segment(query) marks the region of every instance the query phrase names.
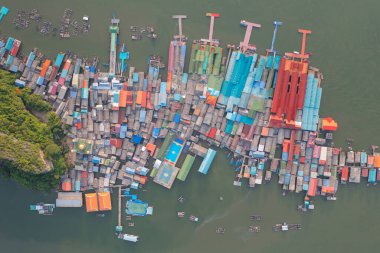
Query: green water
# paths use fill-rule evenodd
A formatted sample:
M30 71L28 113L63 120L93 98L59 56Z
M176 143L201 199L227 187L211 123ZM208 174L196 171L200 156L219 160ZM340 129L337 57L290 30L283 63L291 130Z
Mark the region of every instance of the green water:
M118 217L114 211L101 218L85 213L84 209L56 209L53 217L40 216L28 210L28 204L39 201L54 202L55 193L47 195L28 190L8 180L0 180L0 252L58 252L144 252L221 252L269 252L378 252L377 238L380 230L378 186L367 188L364 184L340 186L336 203L317 199L314 213L299 214L294 208L302 201L303 195L297 194L281 195L280 186L274 181L251 190L245 185L240 188L232 186L233 174L223 153L219 152L207 177L191 170L185 184L177 180L170 191L150 182L145 191L138 195L155 207L154 216L134 219L135 227L129 229L124 221L126 232L140 235L139 244L131 244L114 238L114 230ZM11 11L0 24L1 35L11 35L22 40L25 49L36 47L53 58L59 51L70 49L84 56L100 56L103 61L107 61L109 37L107 31L112 10L121 20L121 42L126 42L131 55L130 64L144 71L146 55L156 53L166 57L169 39L177 30L176 23L170 19L172 14L187 14L190 18L184 22L184 32L190 40L208 36L208 20L203 14L208 11L219 12L222 17L216 21L214 33L224 43L236 43L243 38L244 32L239 26L240 18L263 24L262 30L253 32L253 40L262 54L270 44L273 29L272 21L276 19L284 22L277 36L276 47L280 52L300 50L300 38L295 30L300 27L314 30L307 44L307 50L313 53L312 64L321 69L324 75L321 116L334 116L340 125L335 138L337 144L343 145L346 137L354 138L356 148L366 148L371 144L380 144L379 126L380 122L380 112L377 99L380 92L377 76L379 65L380 48L379 15L380 1L371 0L356 1L340 0L301 1L247 0L221 1L149 0L109 0L65 0L2 1ZM85 14L90 16L91 26L89 35L67 40L39 36L33 23L28 30L16 31L10 23L17 8L30 10L34 8L57 25L66 7L73 9L77 21ZM139 42L129 41L129 26L155 24L159 37L155 42L145 39ZM283 221L302 223L303 229L282 234L271 232L271 225ZM253 213L264 215L264 220L257 224L261 226L261 234L252 234L248 232L249 221L248 216ZM199 216L202 221L198 224L176 218L176 213L179 209ZM225 235L215 235L215 226L223 226L227 229ZM187 199L180 205L176 199L181 194ZM115 210L117 201L113 201ZM225 200L219 201L221 195Z

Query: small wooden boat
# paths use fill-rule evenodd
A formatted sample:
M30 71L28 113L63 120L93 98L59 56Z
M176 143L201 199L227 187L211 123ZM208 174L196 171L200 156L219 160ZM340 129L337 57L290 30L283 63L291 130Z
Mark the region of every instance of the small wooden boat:
M256 233L260 232L261 229L260 226L249 226L249 232L252 232Z
M250 215L250 219L253 221L261 221L263 219L261 215Z
M193 222L198 222L199 221L198 217L194 216L195 215L190 215L189 220Z
M216 233L219 234L224 234L225 232L225 228L221 227L217 227L216 229Z
M134 40L141 40L142 38L142 36L140 35L131 35L131 39Z

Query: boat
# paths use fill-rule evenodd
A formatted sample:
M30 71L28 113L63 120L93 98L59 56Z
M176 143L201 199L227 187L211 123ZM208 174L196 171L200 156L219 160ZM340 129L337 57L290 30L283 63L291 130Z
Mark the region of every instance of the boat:
M261 221L263 219L261 215L251 215L250 218L252 221Z
M225 228L221 227L217 227L216 229L216 233L219 234L224 234L225 232Z
M55 207L55 204L45 204L41 202L34 205L30 205L30 210L33 211L38 211L38 214L45 215L52 215Z
M326 199L330 201L334 201L337 200L336 196L327 196Z
M19 50L21 43L21 41L20 41L16 39L15 38L11 51L9 53L10 55L15 56L16 56Z
M138 26L130 26L130 30L133 31L133 32L138 30Z
M193 215L190 215L189 220L194 222L198 222L199 220L199 218Z
M183 153L187 153L190 147L191 143L192 142L187 141L182 151Z
M250 176L249 179L249 187L253 188L254 186L255 188L256 177L254 176Z
M105 217L105 214L98 214L95 216L100 217Z
M147 26L146 29L149 33L154 33L155 32L154 27L150 26Z
M245 27L246 25L246 20L241 20L240 23L240 25Z
M304 205L301 204L297 206L297 210L299 211L306 212L307 211L307 207Z
M272 227L272 231L276 232L281 231L287 231L289 230L288 225L286 222L282 222L284 223L276 224L273 226Z
M131 39L134 40L141 40L142 38L142 36L141 35L137 35L133 34L132 36L131 34Z
M159 36L155 33L150 33L146 35L147 37L153 39L157 39L158 37Z
M272 176L272 172L269 170L268 169L265 173L265 181L270 181Z
M296 230L300 230L302 228L301 224L288 224L285 222L281 223L283 224L277 224L273 226L272 227L272 231L276 232L281 231Z
M302 228L301 224L288 224L289 231L290 230L298 230L302 229Z
M177 212L177 217L182 218L185 216L185 212L181 211L179 212Z
M8 14L9 10L7 7L3 6L2 6L0 10L0 21L2 21L3 17Z
M238 175L234 177L236 178L235 179L233 183L234 186L241 186L242 184L241 179Z
M252 232L256 233L260 232L261 229L260 226L249 226L249 232Z
M135 223L133 222L129 222L128 225L130 227L134 227Z
M127 234L122 234L121 232L118 236L118 238L123 240L133 242L137 242L139 237L139 236Z
M184 198L185 197L181 196L177 199L180 203L183 203L184 202Z
M121 74L125 72L126 72L127 68L127 64L125 63L128 58L129 60L129 52L126 51L126 46L123 42L123 44L120 48L119 56L120 64L120 72Z

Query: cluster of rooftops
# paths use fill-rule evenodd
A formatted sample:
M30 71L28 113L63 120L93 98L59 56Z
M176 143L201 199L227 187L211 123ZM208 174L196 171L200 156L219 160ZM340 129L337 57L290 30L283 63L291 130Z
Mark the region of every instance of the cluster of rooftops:
M311 196L325 193L335 195L337 188L338 176L344 167L332 161L333 155L342 153L331 145L332 134L339 125L331 118L319 118L319 110L322 92L321 84L323 77L319 70L310 66L309 54L305 52L306 35L311 31L299 30L303 35L301 52L286 53L283 57L272 48L263 55L257 54L256 47L245 40L237 47L228 45L226 55L216 39L199 40L192 42L188 73L185 73L186 40L182 34L174 37L169 46L167 79L163 82L162 59L158 56L150 56L147 73L137 71L131 66L128 73L106 73L97 71L97 60L84 59L69 53L59 53L54 63L33 49L28 57L16 58L8 41L1 44L0 55L3 68L22 74L15 84L21 87L27 86L51 103L64 124L71 126L68 137L72 139L72 159L75 165L62 179L62 191L83 191L94 189L102 193L117 184L136 189L148 182L149 175L156 182L170 189L176 177L185 180L196 156L204 160L198 171L206 174L211 166L217 148L225 148L233 155L229 157L236 172L235 185L241 185L241 178L249 178L250 187L261 183L263 176L270 181L272 172L279 174L279 183L284 185L284 190L304 191ZM328 158L327 163L321 163L320 155L312 155L321 148ZM243 26L252 27L252 23L242 21ZM278 27L275 22L275 36Z

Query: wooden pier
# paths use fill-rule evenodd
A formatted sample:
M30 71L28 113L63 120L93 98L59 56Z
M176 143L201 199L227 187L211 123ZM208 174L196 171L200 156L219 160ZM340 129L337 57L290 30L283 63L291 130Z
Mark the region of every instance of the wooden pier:
M206 16L209 16L211 18L210 23L209 34L208 41L211 45L214 44L213 41L213 34L214 22L215 18L221 17L219 13L206 13Z
M245 35L243 42L240 42L240 47L243 53L245 53L247 49L251 48L250 47L249 43L252 31L254 27L257 28L261 28L261 24L251 23L253 22L248 22L244 20L240 23L245 26L246 26L246 30Z
M118 197L118 225L119 227L123 226L121 224L121 203L122 205L121 200L121 186L119 186L118 189L118 194L119 192Z

